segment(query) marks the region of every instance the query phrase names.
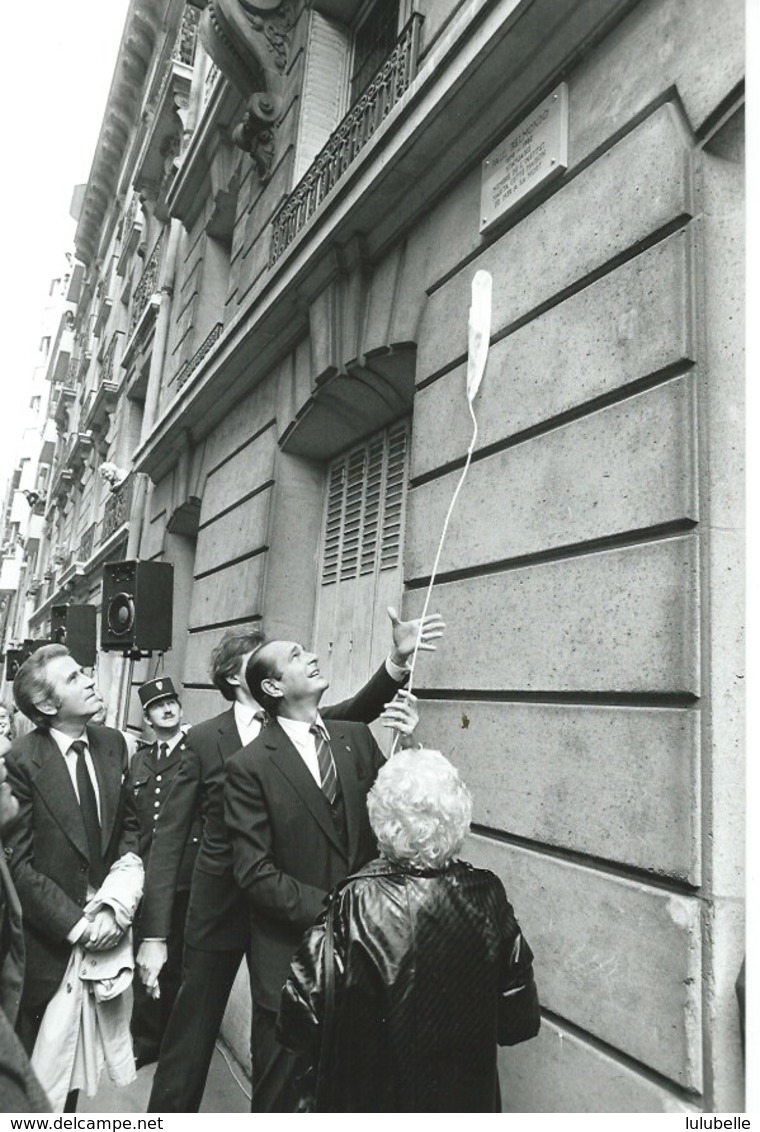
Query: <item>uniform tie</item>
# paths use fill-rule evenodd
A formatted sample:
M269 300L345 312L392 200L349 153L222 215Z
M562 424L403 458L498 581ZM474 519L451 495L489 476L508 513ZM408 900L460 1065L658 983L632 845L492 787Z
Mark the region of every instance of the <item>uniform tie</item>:
M337 773L329 740L320 726L316 723L310 726L309 731L314 735L317 758L321 782L321 788L325 796L331 805L335 802L337 794Z
M168 743L162 742L159 746L159 761L166 758L168 750Z
M76 771L76 780L80 807L87 841L90 866L89 876L91 884L98 888L104 877L101 849L101 830L94 787L85 761L86 745L81 739L72 743L70 749L75 751L77 756Z

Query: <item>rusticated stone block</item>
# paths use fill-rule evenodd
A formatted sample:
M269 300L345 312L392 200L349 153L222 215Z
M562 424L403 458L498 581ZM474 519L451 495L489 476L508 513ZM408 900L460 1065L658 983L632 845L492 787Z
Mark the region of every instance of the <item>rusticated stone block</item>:
M439 567L442 572L492 563L688 518L697 519L694 458L694 387L690 376L638 395L472 464L453 513ZM441 530L461 469L418 487L409 495L405 566L408 577L422 577L431 570L436 546L430 531ZM498 508L499 522L493 522L494 508Z
M212 651L218 644L223 636L228 630L224 628L217 628L193 633L188 636L184 677L185 684L210 684L209 663ZM232 631L241 632L255 631L259 627L259 623L253 621L247 624L242 624L231 626Z
M684 1102L675 1094L639 1072L632 1066L595 1047L545 1018L538 1036L527 1043L501 1050L499 1060L503 1111L519 1113L555 1112L644 1113L673 1112L690 1114L701 1110Z
M578 109L570 138L574 160L580 161L604 139L614 134L668 88L674 86L695 133L699 133L707 119L742 81L745 75L744 4L741 0L691 0L686 6L679 0L651 0L634 6L629 16L604 40L602 50L591 52L574 72L571 81L574 102ZM636 67L628 65L636 59Z
M430 297L426 308L418 359L418 380L426 378L467 352L467 318L472 277L477 269L489 270L493 276L492 333L498 332L554 295L560 293L677 218L691 212L690 188L683 126L672 106L665 104L515 227L489 247Z
M196 580L193 587L190 621L191 629L256 615L260 612L262 583L266 554L262 553L250 559Z
M201 575L208 570L221 566L227 561L233 561L265 546L271 503L271 490L267 489L241 504L199 532L195 562L195 576Z
M276 446L275 428L269 428L207 476L202 502L200 521L203 525L220 512L272 479Z
M699 737L700 720L698 710L456 700L422 701L420 733L426 745L441 749L460 770L473 795L475 824L697 884L700 878Z
M277 380L280 374L278 369L272 376L260 384L247 396L240 401L207 438L204 459L204 471L213 476L220 462L243 445L254 435L260 432L274 418L277 392Z
M500 875L534 955L539 997L545 1007L679 1084L701 1090L701 976L700 903L698 898L683 896L474 835L466 843L462 855L478 866L489 868Z
M183 718L186 723L193 724L199 723L220 713L230 706L216 690L184 688L182 692Z
M694 536L684 536L464 579L435 586L431 607L442 614L448 626L445 647L424 657L420 667L419 686L458 689L699 693L697 544ZM405 609L410 616L419 614L424 598L423 590L407 594Z
M688 236L681 231L553 307L491 347L483 380L474 405L479 425L478 448L486 447L639 379L694 357L690 326ZM466 368L464 364L415 394L415 426L411 473L416 477L465 455L473 432L465 395ZM433 336L447 332L433 317L425 324ZM458 316L462 327L466 327L466 308Z

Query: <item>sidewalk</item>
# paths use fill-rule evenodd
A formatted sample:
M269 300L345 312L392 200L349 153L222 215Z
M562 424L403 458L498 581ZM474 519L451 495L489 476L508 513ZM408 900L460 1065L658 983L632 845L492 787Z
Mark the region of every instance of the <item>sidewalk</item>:
M225 1047L218 1042L212 1060L200 1113L246 1112L250 1111L249 1084L241 1068ZM139 1070L135 1082L124 1088L117 1088L112 1085L105 1070L101 1079L101 1086L96 1096L91 1098L80 1095L77 1112L82 1113L123 1113L140 1114L145 1112L156 1065L150 1065Z

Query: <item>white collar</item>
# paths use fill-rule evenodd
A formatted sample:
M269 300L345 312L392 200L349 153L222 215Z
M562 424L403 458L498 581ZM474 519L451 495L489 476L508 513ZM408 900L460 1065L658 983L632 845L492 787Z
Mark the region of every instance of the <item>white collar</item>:
M316 725L327 735L327 731L321 716L317 714L316 720L312 722L293 720L278 716L277 721L283 728L287 734L305 737L310 732L312 727Z
M89 746L88 737L85 728L80 736L76 737L72 737L59 730L50 727L47 732L54 741L63 755L67 755L70 750L73 743L80 741L84 743L89 751Z
M168 756L185 737L184 733L181 729L177 734L170 739L159 739L156 735L155 742L160 754L160 748L162 744L166 744L167 748L166 755Z

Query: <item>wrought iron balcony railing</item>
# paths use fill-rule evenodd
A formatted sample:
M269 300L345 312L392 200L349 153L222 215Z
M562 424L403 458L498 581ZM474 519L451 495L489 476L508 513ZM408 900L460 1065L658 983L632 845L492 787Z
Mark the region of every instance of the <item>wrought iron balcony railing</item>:
M122 333L121 331L116 331L113 335L104 355L101 362L100 373L99 379L100 383L111 382L115 382L114 373L114 364L116 348L118 340Z
M273 218L273 225L270 266L279 258L338 182L406 91L416 74L419 45L419 30L424 16L415 12L406 25L389 57L346 115L296 187Z
M204 81L202 100L202 104L204 108L207 104L216 85L217 80L220 74L220 70L216 63L211 62L205 76Z
M130 474L109 496L106 500L101 528L101 544L105 542L122 526L128 521L131 509L133 488L133 478Z
M143 313L157 289L160 258L163 236L163 232L157 240L140 279L135 289L133 297L129 333L130 338L135 330Z
M200 16L198 9L186 4L183 14L180 28L172 55L174 60L188 66L193 66L197 44L199 20Z
M81 538L77 554L77 561L82 562L87 562L92 555L94 547L95 524L93 523L85 532Z
M181 389L223 332L223 322L217 322L199 348L188 360L184 362L175 375L175 379L177 390Z

